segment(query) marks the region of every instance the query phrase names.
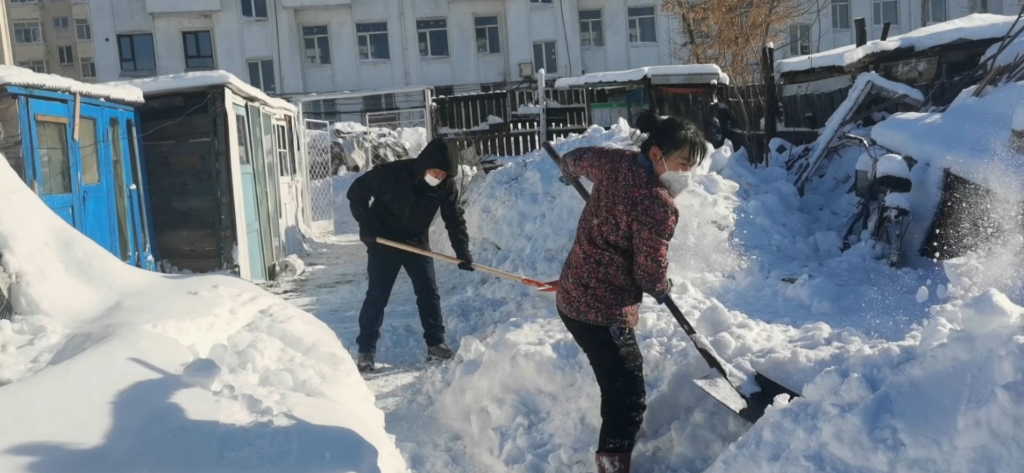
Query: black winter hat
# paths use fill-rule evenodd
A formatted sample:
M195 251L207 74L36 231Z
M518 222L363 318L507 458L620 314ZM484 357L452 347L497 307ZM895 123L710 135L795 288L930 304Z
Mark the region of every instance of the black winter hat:
M456 176L458 173L458 164L452 159L447 145L442 138L435 138L429 142L420 154L416 157L416 167L419 172L424 172L429 169L438 169L446 172L451 176Z

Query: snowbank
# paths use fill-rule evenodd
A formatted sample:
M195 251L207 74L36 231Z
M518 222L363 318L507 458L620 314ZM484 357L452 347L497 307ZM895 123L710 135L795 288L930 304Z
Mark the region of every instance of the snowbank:
M893 37L885 41L871 41L860 47L850 45L809 55L789 58L778 61L776 68L776 74L796 72L825 67L844 67L858 61L871 54L903 48L911 48L915 50L922 50L959 41L968 41L1002 37L1006 34L1017 16L1010 16L978 13L916 29L908 33Z
M0 85L36 88L56 92L62 92L118 102L132 104L140 104L144 102L142 91L130 85L118 84L97 84L85 83L61 76L50 74L38 73L31 70L19 67L0 65Z
M914 219L908 232L907 248L920 248L941 197L943 170L948 169L956 174L993 190L1002 198L1014 202L1024 201L1024 156L1014 151L1011 145L1011 130L1015 113L1020 103L1024 103L1024 83L1014 83L987 89L982 97L971 97L974 88L965 90L945 112L896 114L874 127L871 136L878 144L896 153L913 158L919 162L911 171L913 186L910 202ZM995 211L1012 212L1012 209L989 209Z
M555 88L564 88L579 87L591 84L613 83L620 82L632 82L647 78L670 77L679 77L672 83L681 84L719 84L728 85L730 81L729 76L722 71L719 66L712 64L689 64L685 65L653 66L627 70L586 74L582 76L556 79Z
M156 94L219 86L228 87L234 92L246 98L272 107L297 113L297 108L292 104L284 100L270 97L259 89L247 83L230 73L222 70L173 74L113 83L129 85L141 89L144 94Z
M325 323L240 279L221 276L168 276L140 271L125 265L68 226L50 210L19 179L4 159L0 161L0 252L3 269L15 278L11 296L17 316L11 321L0 321L0 415L6 427L0 430L0 472L84 471L121 472L152 471L311 471L404 472L406 467L391 438L384 430L384 417L356 370L349 354Z

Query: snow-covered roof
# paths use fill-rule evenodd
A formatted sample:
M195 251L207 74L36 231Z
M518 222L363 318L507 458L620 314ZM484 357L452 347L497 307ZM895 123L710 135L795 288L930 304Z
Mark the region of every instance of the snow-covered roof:
M142 91L135 87L125 85L85 83L68 78L51 74L38 73L31 70L19 67L0 65L0 86L12 86L25 87L63 93L78 94L87 97L129 104L140 104L144 102Z
M885 41L871 41L860 47L850 45L814 54L789 58L778 61L776 68L776 74L802 71L826 67L845 67L873 54L903 48L911 48L915 50L922 50L959 41L971 41L1003 37L1015 20L1016 16L985 14L972 14L961 18L920 28L905 34L890 38Z
M895 114L873 128L872 137L877 143L895 152L912 157L921 162L948 169L965 178L1000 191L1016 194L1022 190L1013 187L1024 186L1024 156L1012 150L1010 137L1015 115L1024 102L1024 83L1015 83L987 89L982 97L969 97L975 88L966 89L945 112Z
M593 84L622 83L639 81L645 79L651 79L653 83L664 85L683 84L709 84L716 83L728 85L730 80L727 74L723 72L719 66L712 64L690 64L686 65L658 66L645 67L629 70L596 73L592 73L577 77L563 78L556 80L555 88L563 88L580 87Z
M117 83L138 87L145 95L150 95L219 86L226 87L245 98L272 107L289 111L295 113L297 109L294 105L284 100L270 97L260 90L241 80L229 72L219 70L217 71L206 71L167 75L128 81Z

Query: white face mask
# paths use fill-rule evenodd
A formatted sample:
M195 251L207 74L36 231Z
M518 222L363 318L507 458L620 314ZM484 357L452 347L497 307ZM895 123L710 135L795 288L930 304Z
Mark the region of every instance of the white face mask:
M659 176L660 181L666 188L674 199L692 185L692 175L690 172L680 171L668 171Z
M434 187L441 183L442 181L429 174L426 174L424 178L427 183L432 187Z

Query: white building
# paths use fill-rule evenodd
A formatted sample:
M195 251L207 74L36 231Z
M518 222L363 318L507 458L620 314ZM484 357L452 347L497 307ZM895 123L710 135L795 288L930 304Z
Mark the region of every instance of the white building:
M919 27L962 17L972 13L986 13L1016 15L1021 9L1020 0L832 0L820 2L821 8L814 8L801 23L791 26L788 40L777 53L778 58L816 53L855 43L854 18L864 18L867 26L867 40L878 40L881 36L885 22L891 22L889 37L907 33Z
M352 90L375 90L412 85L435 85L438 94L489 90L492 84L518 83L530 64L544 68L554 77L676 63L678 28L676 20L662 12L658 0L90 0L99 80L105 81L214 68L226 70L247 79L266 91L281 95Z

